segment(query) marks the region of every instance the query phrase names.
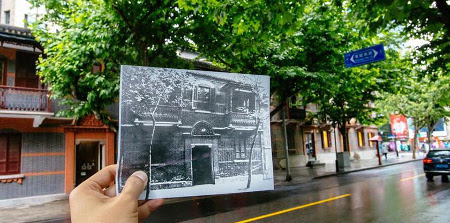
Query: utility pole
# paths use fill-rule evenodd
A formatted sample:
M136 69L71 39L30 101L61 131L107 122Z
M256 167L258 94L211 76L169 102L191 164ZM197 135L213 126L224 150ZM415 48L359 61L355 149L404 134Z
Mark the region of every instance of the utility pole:
M286 107L285 105L282 109L282 122L283 126L284 140L285 147L286 165L286 169L287 171L286 180L284 180L289 182L293 180L292 179L290 172L290 168L289 155L288 150L287 133L286 127L285 112Z

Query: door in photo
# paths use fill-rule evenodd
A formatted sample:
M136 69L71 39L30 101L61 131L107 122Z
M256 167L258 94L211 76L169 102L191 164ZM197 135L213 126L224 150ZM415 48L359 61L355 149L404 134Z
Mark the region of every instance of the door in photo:
M196 145L192 150L192 161L193 181L193 185L212 184L214 184L214 179L212 169L212 160L211 147L204 145Z
M101 165L101 151L99 146L99 142L82 142L76 146L76 185L78 185L96 173L100 169Z

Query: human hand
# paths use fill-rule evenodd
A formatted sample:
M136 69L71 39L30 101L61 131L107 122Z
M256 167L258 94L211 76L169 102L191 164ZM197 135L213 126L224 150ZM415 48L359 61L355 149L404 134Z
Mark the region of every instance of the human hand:
M142 220L149 216L156 209L163 204L164 200L162 199L149 200L142 204L138 204L138 198L144 189L147 183L148 177L146 173L142 171L138 171L132 174L127 180L121 193L117 197L114 183L116 171L116 165L111 165L101 170L91 177L86 180L72 191L69 195L71 219L73 223L96 222L137 222Z

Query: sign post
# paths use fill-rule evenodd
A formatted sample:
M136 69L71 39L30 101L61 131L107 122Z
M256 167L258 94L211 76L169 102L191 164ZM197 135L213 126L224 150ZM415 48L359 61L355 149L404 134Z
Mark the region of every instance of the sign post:
M358 50L345 53L344 58L345 66L346 68L350 68L359 66L370 63L381 61L386 59L386 57L383 44L380 44L365 48Z

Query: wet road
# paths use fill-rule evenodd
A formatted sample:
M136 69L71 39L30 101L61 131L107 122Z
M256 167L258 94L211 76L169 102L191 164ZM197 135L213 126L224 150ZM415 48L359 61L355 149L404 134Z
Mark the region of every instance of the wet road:
M450 183L441 181L441 177L435 177L433 182L428 182L424 176L421 161L404 164L315 180L299 185L279 188L275 191L247 193L201 198L197 198L179 203L167 204L151 215L145 222L237 222L246 220L258 222L397 222L450 222Z

